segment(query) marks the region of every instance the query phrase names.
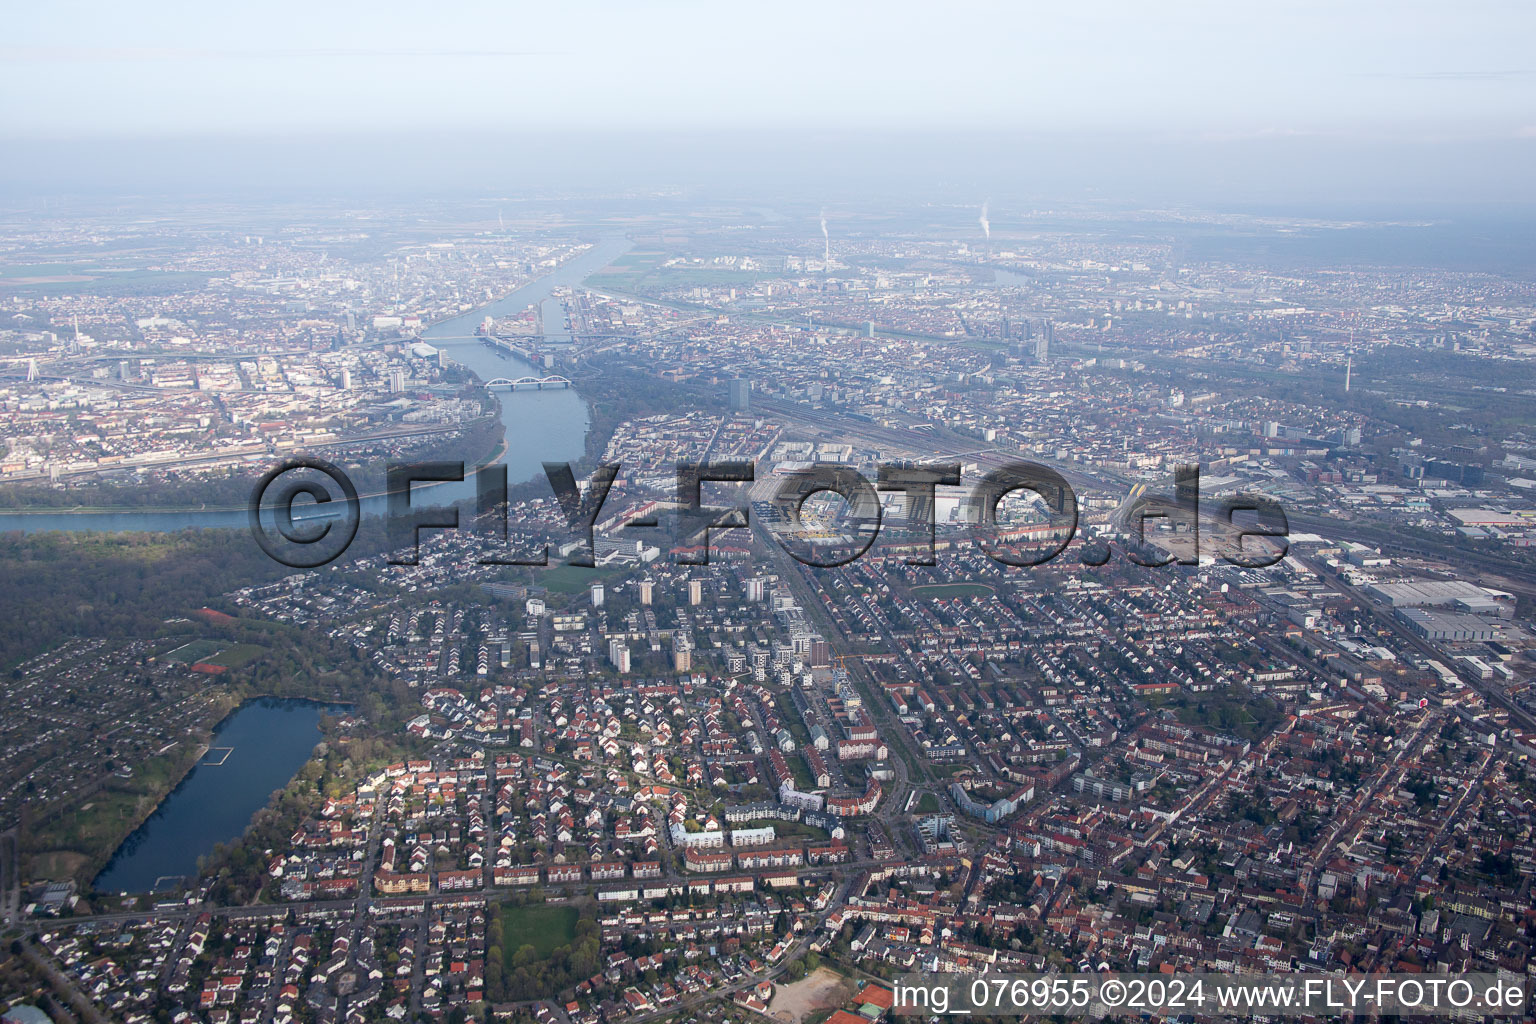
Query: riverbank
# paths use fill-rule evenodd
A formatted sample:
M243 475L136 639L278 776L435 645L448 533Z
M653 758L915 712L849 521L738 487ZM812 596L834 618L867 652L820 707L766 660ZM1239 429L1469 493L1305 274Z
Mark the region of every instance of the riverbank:
M269 804L274 793L284 790L314 756L315 749L325 738L318 724L326 713L342 713L351 706L304 697L268 696L249 697L225 714L200 745L202 752L175 786L170 789L139 824L125 835L91 885L100 892L148 892L163 888L163 882L174 881L178 887L191 881L199 871L199 861L223 844L239 840L251 826L257 813ZM206 753L215 748L223 755L216 761L206 760Z
M214 746L213 741L240 711L264 701L314 706L322 715L332 708L339 712L353 705L320 698L282 696L266 693L243 696L231 690L214 695L222 710L219 718L160 758L150 758L137 767L131 779L109 776L97 787L48 812L47 816L29 823L23 849L23 877L31 880L73 878L87 892L124 846L181 789ZM293 769L296 775L310 754Z
M180 515L249 513L249 505L203 505L196 506L76 506L68 508L58 508L42 506L27 506L11 508L0 506L0 519L6 516L49 515L149 515L153 514ZM508 447L505 437L502 437L484 461L476 460L475 468L466 470L466 480L473 480L481 467L494 464L503 457ZM387 498L388 490L373 490L359 493L359 500ZM232 527L214 526L209 528L220 529Z
M95 786L27 823L22 835L22 879L30 880L73 878L82 890L89 890L92 881L104 869L123 842L140 828L203 759L219 726L243 703L238 696L230 690L210 695L220 708L219 718L192 738L193 747L180 740L174 749L134 766L134 775L127 780L110 774Z
M509 462L509 480L514 484L538 477L542 461L558 461L579 456L567 440L578 430L585 431L594 416L590 402L574 388L554 392L522 393L515 403L493 399L494 418L500 425L498 442L490 455L430 452L420 458L453 461L463 459L471 464ZM469 312L447 315L431 323L418 336L419 340L451 349L465 339L473 343L454 361L469 372L478 386L501 374L491 359L501 359L473 333L481 318L544 301L557 288L577 285L631 246L625 238L613 237L591 244L544 275L514 287L496 299ZM0 507L0 529L39 530L40 517L59 516L58 530L85 529L141 531L208 526L217 529L240 528L244 522L197 522L196 516L232 518L247 513L248 505L231 503L227 479L210 485L223 491L217 498L166 505L79 504L67 507L33 504ZM87 517L126 517L137 520L120 525L109 523L81 524L79 519ZM374 488L360 498L383 499L387 491ZM534 369L525 362L506 357L512 366ZM148 517L164 515L174 521L155 522ZM176 517L195 521L175 522Z
M522 291L560 274L570 266L583 259L596 248L597 243L586 243L582 249L558 264L547 273L527 280L510 288L483 305L464 312L447 314L424 325L420 333L423 339L428 332L459 320L480 315L485 311L504 304L513 299Z

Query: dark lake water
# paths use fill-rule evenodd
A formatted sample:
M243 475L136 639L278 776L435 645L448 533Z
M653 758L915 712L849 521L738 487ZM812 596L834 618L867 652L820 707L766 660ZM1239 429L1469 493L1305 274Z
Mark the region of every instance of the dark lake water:
M123 842L94 883L105 892L148 892L162 882L167 888L196 873L198 858L210 852L215 845L241 836L257 811L266 805L273 792L288 784L322 738L318 720L323 714L344 712L344 707L291 699L259 698L242 704L217 726L205 757L164 800L149 818Z

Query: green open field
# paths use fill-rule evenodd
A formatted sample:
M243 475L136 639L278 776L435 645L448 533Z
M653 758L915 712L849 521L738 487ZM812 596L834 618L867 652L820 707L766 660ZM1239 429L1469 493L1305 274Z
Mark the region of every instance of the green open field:
M117 843L140 821L149 814L172 785L180 769L177 750L166 756L153 757L135 766L134 775L128 779L113 777L76 806L43 822L28 839L31 877L65 878L90 866L93 870L102 866Z
M7 284L30 283L46 283L52 281L77 281L90 280L106 272L92 264L54 263L52 264L16 264L0 265L0 281Z
M918 599L933 598L947 599L957 597L987 596L995 593L994 589L987 584L962 582L961 583L930 584L913 587L911 592L913 597Z
M595 583L603 583L621 578L636 570L631 566L615 566L596 568L577 567L566 564L535 572L534 583L545 587L548 591L565 594L575 594L585 592Z
M540 958L549 956L553 951L574 941L580 912L574 905L544 903L518 907L506 906L501 911L503 961L507 971L514 971L513 959L518 949L525 945L532 945Z
M931 793L924 792L919 798L914 809L916 813L931 814L938 813L941 809L938 799Z
M654 251L648 251L636 250L619 257L610 264L610 268L621 268L626 270L649 269L658 265L666 258L665 253Z
M628 290L653 271L667 258L665 253L650 251L633 251L620 257L607 267L587 279L586 285L599 290L605 289Z
M102 295L107 294L145 294L169 291L202 284L209 276L201 273L156 270L128 264L112 267L105 267L91 263L0 264L0 286L19 291L33 293Z
M220 641L203 639L190 642L167 653L163 656L166 661L189 664L205 661L224 651L226 644Z
M708 267L666 267L655 270L647 279L647 284L660 288L672 288L688 286L726 286L754 284L761 276L758 272Z
M671 256L663 252L640 251L626 254L587 280L586 285L598 290L612 290L635 293L648 293L682 287L745 286L761 280L760 272L738 270L727 267L699 266L666 267L662 265Z
M1148 702L1150 707L1173 707L1180 722L1240 736L1255 742L1270 734L1283 718L1280 708L1272 702L1234 686L1227 691L1198 694L1183 693Z
M241 643L233 646L214 656L204 659L211 664L224 666L231 669L244 667L265 652L265 648L252 644Z

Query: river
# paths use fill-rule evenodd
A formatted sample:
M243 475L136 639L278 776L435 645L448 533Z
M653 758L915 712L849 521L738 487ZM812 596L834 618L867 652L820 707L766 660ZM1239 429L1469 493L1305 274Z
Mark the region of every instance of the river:
M197 872L197 861L217 844L239 838L274 792L285 786L309 757L322 736L318 721L323 714L344 712L345 707L294 699L258 698L242 704L216 727L206 755L166 797L147 820L123 841L94 883L103 892L145 892L178 886Z
M508 316L549 298L557 287L574 287L630 249L630 241L617 236L604 238L587 251L548 274L483 307L433 324L420 339L444 350L448 358L472 370L482 381L499 377L544 376L548 374L473 337L484 316ZM575 388L557 390L498 392L506 444L502 460L508 467L509 484L537 477L544 461L577 461L583 454L590 420L586 403ZM116 512L0 512L0 531L47 531L164 532L194 527L248 529L248 512L243 509L226 509L165 511L146 509ZM363 516L383 516L386 507L383 495L363 499ZM473 495L473 487L445 488L446 500ZM548 328L549 336L564 333ZM559 306L552 303L546 314Z

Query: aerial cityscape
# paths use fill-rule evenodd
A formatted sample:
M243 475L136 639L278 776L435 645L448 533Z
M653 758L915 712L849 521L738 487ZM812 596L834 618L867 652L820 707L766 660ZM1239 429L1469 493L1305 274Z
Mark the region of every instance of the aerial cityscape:
M127 154L91 187L6 171L0 195L0 1008L16 1024L364 1024L409 1021L870 1023L909 1015L904 977L1489 976L1524 987L1536 973L1536 262L1529 177L1477 206L1414 161L1364 199L1349 186L1240 200L1030 184L1031 158L984 175L817 184L794 154L779 185L711 163L704 184L647 158L539 183L422 186L412 178L183 188L178 165L155 187ZM47 47L65 19L36 14L0 82L52 61L121 64L128 98L180 62L285 67L317 89L304 123L354 95L331 68L411 67L546 59L496 50L304 49L165 50L59 55ZM1255 1014L1151 1008L1148 1019L1253 1019ZM1211 178L1240 196L1245 156ZM206 102L255 85L214 74ZM1536 133L1524 127L1511 167L1529 169ZM30 139L31 113L3 126Z

